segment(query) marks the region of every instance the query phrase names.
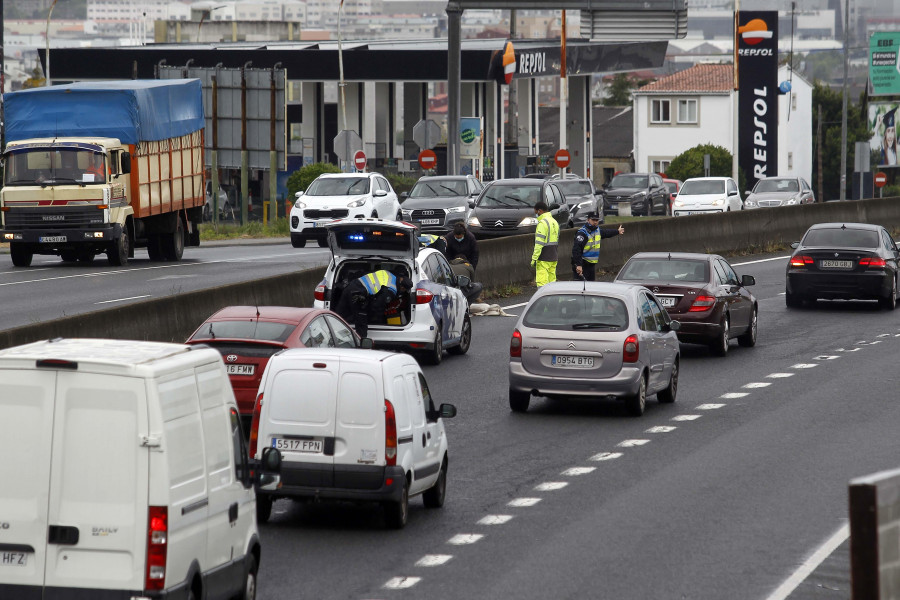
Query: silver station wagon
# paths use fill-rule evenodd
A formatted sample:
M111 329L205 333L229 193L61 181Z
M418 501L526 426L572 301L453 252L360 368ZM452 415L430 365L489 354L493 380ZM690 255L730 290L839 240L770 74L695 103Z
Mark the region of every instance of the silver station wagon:
M517 323L510 343L509 382L509 400L511 411L527 412L531 396L563 397L574 396L624 400L630 413L639 417L645 410L647 396L655 393L660 403L674 402L677 394L679 365L679 345L676 335L680 322L671 319L651 291L640 285L594 282L556 282L541 287L529 301Z

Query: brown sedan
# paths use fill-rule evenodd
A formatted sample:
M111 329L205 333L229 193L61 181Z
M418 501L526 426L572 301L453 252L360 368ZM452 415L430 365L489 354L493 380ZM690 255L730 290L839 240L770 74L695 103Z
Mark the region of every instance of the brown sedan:
M680 322L681 326L677 333L679 341L708 345L713 354L723 356L727 355L730 340L736 337L740 346L751 347L756 344L758 324L758 303L747 287L755 284L754 276L744 275L740 279L729 263L719 255L692 253L645 253L634 254L616 276L616 281L644 285L652 291L672 318Z

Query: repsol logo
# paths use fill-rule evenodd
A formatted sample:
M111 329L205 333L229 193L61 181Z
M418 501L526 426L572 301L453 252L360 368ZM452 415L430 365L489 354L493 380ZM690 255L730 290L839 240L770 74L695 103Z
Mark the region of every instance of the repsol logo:
M760 179L766 177L767 161L767 123L762 119L768 112L768 104L766 99L767 91L767 87L754 88L754 96L753 107L754 117L753 121L754 125L753 136L753 173L755 178Z
M739 48L739 56L747 57L766 56L773 57L773 49L769 48Z
M519 74L532 74L546 72L546 52L533 52L520 55L518 62L519 68Z

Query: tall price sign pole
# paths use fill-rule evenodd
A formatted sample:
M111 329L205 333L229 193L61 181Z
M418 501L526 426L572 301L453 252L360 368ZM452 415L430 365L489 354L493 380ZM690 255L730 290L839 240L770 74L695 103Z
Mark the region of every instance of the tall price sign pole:
M735 182L739 182L739 83L739 11L740 0L735 0L735 5L733 29L733 128L732 165L732 177Z

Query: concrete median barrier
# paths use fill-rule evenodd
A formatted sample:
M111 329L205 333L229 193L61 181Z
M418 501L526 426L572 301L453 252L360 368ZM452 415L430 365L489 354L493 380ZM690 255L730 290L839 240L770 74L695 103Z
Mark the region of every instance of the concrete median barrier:
M638 251L674 251L724 253L753 249L764 249L774 244L788 244L799 239L810 225L823 222L860 222L880 224L890 230L900 228L900 197L858 201L836 202L664 219L648 219L625 223L625 235L603 240L598 267L614 271ZM213 312L228 305L269 305L312 306L314 287L323 279L324 267L217 287L19 327L0 332L0 348L56 337L99 337L182 342ZM529 267L533 244L533 234L479 241L480 257L476 278L487 288L534 281L534 271ZM558 278L571 279L570 255L575 229L561 230Z

